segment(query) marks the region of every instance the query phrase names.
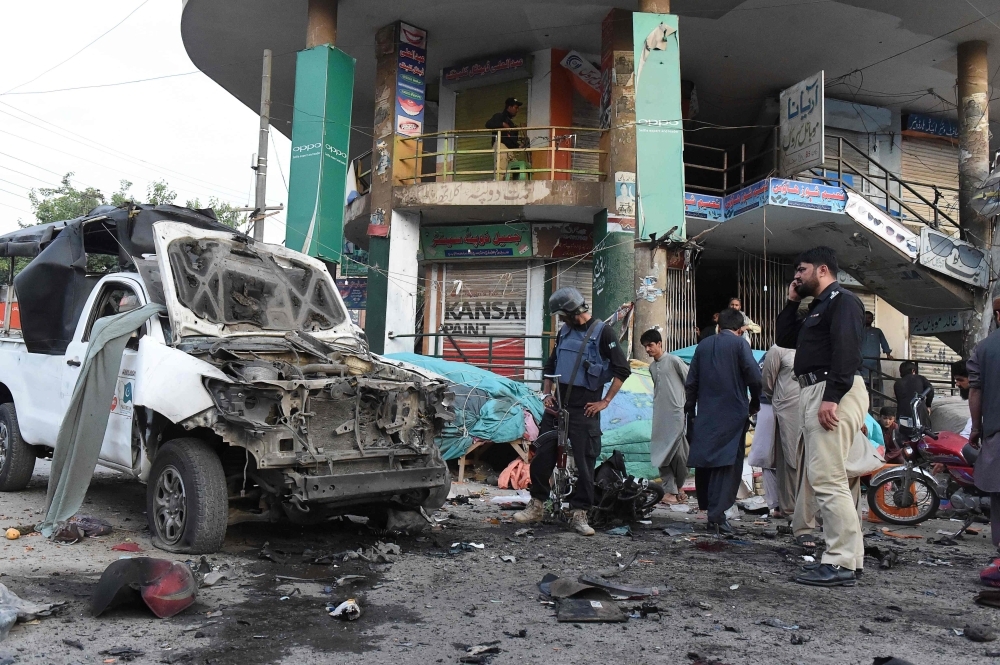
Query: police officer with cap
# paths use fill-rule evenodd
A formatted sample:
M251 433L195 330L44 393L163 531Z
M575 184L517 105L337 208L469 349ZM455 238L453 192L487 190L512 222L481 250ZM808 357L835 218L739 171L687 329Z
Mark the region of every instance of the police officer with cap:
M599 319L594 319L582 294L575 287L563 287L554 292L549 299L549 309L564 323L558 334L555 349L544 368L545 375L558 375L560 396L569 415L568 435L578 473L577 483L569 499L571 527L579 534L589 536L595 534L587 521L587 512L594 502L594 470L601 448L600 412L608 406L630 374L630 368L612 328ZM538 521L544 517L544 503L549 497L551 476L556 464L557 442L554 438L537 447L530 466L531 500L526 509L515 514L513 519L522 524ZM541 434L557 428L552 379L546 378L544 382L546 413L540 427ZM604 387L610 380L611 384L605 395Z

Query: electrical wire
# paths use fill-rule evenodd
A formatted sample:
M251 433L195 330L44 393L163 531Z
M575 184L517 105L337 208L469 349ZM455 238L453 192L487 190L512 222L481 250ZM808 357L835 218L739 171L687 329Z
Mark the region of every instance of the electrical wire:
M37 91L11 92L0 93L0 97L19 95L30 95L56 93L101 88L114 87L159 80L173 78L188 76L203 73L199 70L177 73L139 79L109 83L97 84L56 89Z
M208 185L218 191L227 190L238 192L241 197L242 191L220 184L198 178L192 178L186 174L116 149L61 126L39 117L3 101L0 101L0 106L4 106L59 130L57 131L32 122L0 108L1 113L65 139L71 140L92 150L97 149L118 159L125 159L155 170L169 173L182 177L187 177L189 182L200 185Z
M286 194L289 192L287 182L279 156L278 157L279 152L274 141L274 137L270 127L268 129L268 133L274 153L274 158L277 164L279 172L280 173Z
M71 60L108 34L117 28L140 9L147 4L148 0L144 0L117 23L80 49L65 59L36 76L30 80L25 82L6 91L1 94L9 94L14 90L29 84L35 81Z

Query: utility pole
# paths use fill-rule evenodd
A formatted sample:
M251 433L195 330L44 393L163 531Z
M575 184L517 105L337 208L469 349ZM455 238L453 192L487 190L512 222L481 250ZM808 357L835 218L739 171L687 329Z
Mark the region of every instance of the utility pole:
M266 205L266 189L267 159L269 132L270 98L272 59L272 52L269 48L263 51L263 66L261 96L261 105L259 131L259 142L257 155L255 193L255 203L253 236L256 241L263 241L264 235L264 221Z

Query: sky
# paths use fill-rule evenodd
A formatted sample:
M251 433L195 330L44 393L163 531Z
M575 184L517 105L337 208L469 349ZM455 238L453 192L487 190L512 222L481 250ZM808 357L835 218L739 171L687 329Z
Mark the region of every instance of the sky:
M131 192L141 201L150 182L164 179L177 194L177 204L196 198L204 205L211 196L242 207L252 203L254 172L250 167L258 142L258 116L194 67L187 55L180 35L181 0L101 0L94 2L35 0L28 2L4 3L4 37L0 44L0 156L0 234L18 229L18 221L35 222L28 196L32 188L57 186L63 174L73 172L72 183L78 187L94 186L110 197L124 179L132 182ZM273 129L268 162L267 205L286 204L290 142ZM284 212L266 220L265 241L281 243L284 238ZM165 76L151 81L108 85Z

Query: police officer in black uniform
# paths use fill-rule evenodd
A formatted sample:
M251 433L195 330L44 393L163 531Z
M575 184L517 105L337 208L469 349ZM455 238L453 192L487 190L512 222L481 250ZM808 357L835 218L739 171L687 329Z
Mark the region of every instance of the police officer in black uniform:
M630 374L630 368L611 327L592 317L582 294L575 287L563 287L554 292L549 299L549 308L564 324L557 337L556 347L544 369L545 375L558 375L560 395L569 415L568 435L577 468L578 478L573 494L569 498L570 524L579 534L587 536L595 534L587 521L587 513L594 500L594 468L601 449L600 412L608 406ZM553 439L537 446L530 467L532 499L526 509L515 514L513 519L522 524L541 520L544 515L544 503L549 497L551 476L556 464L557 441ZM552 379L545 378L543 389L547 410L540 427L541 434L557 428ZM602 390L609 380L612 384L605 395Z

